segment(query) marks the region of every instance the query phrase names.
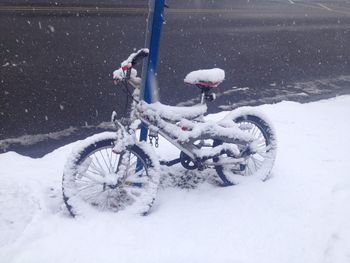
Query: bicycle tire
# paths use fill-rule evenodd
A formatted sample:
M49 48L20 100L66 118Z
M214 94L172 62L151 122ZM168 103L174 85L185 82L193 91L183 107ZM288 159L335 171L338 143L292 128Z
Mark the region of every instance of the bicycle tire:
M264 181L268 179L276 157L277 147L276 136L274 131L270 124L263 118L252 113L245 113L234 117L233 120L241 129L251 133L255 137L261 136L262 143L259 147L260 152L253 154L248 158L245 166L240 165L233 168L232 167L223 165L215 167L217 173L225 186L233 185L237 183L237 175L244 176L256 176ZM218 145L223 142L217 139L214 145ZM245 128L251 124L252 129L247 129ZM250 164L250 162L255 162L254 164ZM217 157L214 161L218 161ZM245 125L246 123L246 127L242 127Z
M82 142L73 152L67 161L64 170L62 182L63 200L71 216L84 215L95 209L105 211L119 212L126 209L136 213L144 215L148 213L155 199L159 182L159 168L156 159L152 158L148 148L144 143L139 143L127 146L125 150L119 154L113 153L114 144L116 139L116 133L103 133L89 138ZM128 165L123 164L133 159L134 163L129 162ZM106 158L103 158L103 152L106 152Z

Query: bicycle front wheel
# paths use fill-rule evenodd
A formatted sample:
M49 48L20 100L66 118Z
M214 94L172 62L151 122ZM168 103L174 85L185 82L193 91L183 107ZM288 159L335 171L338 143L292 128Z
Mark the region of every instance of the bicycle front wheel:
M91 210L108 211L116 212L127 209L135 213L147 214L153 203L156 195L159 182L158 164L150 155L142 143L138 144L130 145L123 151L119 153L113 152L114 144L116 137L114 133L104 133L88 139L84 142L71 155L66 164L64 171L62 185L64 201L69 212L73 217L77 215L86 214Z

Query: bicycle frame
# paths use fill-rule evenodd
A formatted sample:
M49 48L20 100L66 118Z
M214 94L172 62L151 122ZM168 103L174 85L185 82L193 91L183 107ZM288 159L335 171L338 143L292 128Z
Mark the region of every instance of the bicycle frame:
M136 101L139 97L139 87L135 83L135 81L125 79L124 82L125 88L129 83L135 89L132 95L134 100L131 106L129 129L130 129L135 133L139 123L134 124L139 120L143 126L150 130L150 134L159 134L181 151L190 160L200 169L204 169L205 165L215 166L223 164L219 162L209 161L226 153L235 158L230 158L230 162L224 164L233 164L242 163L244 160L242 153L247 152L247 149L239 150L239 148L249 147L249 145L254 139L254 138L242 132L236 126L236 132L241 135L239 140L234 137L230 138L226 135L221 137L219 133L215 136L209 132L203 132L198 136L189 137L185 140L179 140L173 130L176 129L180 133L190 132L178 125L178 120L167 120L155 112L150 116L150 109L145 101ZM199 147L205 146L216 147L212 145L206 145L205 140L210 139L221 141L222 146L213 154L213 153L202 156L198 153ZM206 108L206 98L208 94L202 91L201 96L201 103L204 107L205 111L202 109L202 113L191 118L186 118L186 120L191 122L195 125L200 125L205 126L206 124L203 119ZM228 127L226 127L217 123L211 122L208 127L212 129L226 130L231 132L235 125L234 123ZM181 156L180 158L167 162L162 163L169 166L177 163L181 161ZM117 125L123 129L124 133L128 130L121 122L117 121ZM235 144L236 148L223 147L226 142ZM172 129L166 129L167 125L171 125ZM143 112L146 109L148 113Z

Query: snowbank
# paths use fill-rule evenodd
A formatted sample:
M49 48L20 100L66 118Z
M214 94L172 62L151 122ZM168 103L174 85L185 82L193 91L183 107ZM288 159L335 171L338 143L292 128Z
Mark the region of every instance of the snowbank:
M0 262L33 262L37 263L56 262L203 262L224 262L271 263L300 262L317 263L321 262L350 263L350 166L348 150L350 146L350 96L343 96L334 99L307 104L284 102L273 105L264 105L257 108L269 116L275 126L279 140L279 151L271 179L264 183L251 177L234 187L219 188L205 182L192 191L173 188L168 188L161 191L151 214L145 217L139 217L122 214L97 213L88 218L71 219L64 209L61 198L61 176L65 160L73 145L67 145L39 159L31 159L11 152L0 155ZM170 158L178 153L167 143L161 140L159 152ZM223 113L208 116L211 120L223 117Z

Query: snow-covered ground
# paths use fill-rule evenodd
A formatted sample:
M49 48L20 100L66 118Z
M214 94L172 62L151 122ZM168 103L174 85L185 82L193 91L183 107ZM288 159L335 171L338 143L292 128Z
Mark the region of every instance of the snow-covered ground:
M62 147L40 159L33 159L11 152L0 155L0 262L33 262L37 263L60 262L205 262L284 263L288 262L327 263L350 263L350 96L343 96L334 99L305 104L286 102L256 107L270 117L275 126L279 140L279 149L272 178L264 183L252 178L232 187L220 188L208 183L200 184L196 189L190 190L167 188L160 191L152 213L145 217L106 213L96 213L87 218L70 218L64 208L61 197L61 176L65 160L73 145ZM168 155L177 153L167 144L162 141L159 151ZM223 114L209 116L214 119Z

